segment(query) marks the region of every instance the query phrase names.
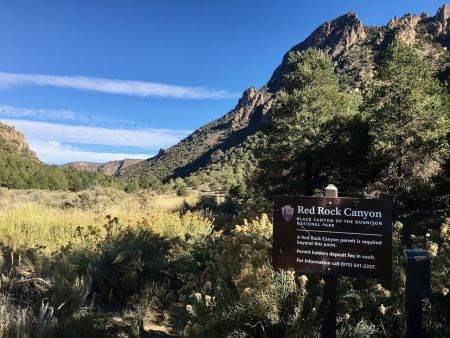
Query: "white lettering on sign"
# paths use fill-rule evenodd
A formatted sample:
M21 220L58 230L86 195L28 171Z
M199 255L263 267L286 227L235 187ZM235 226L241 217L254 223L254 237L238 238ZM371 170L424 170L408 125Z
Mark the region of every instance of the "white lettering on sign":
M344 214L347 216L362 217L360 218L366 219L367 217L376 218L382 218L382 216L381 212L368 211L360 210L352 210L351 208L348 208L344 209Z
M321 215L328 215L341 216L341 209L340 211L337 207L334 209L326 209L323 207L318 207L318 214Z
M297 213L304 215L320 215L331 216L343 216L341 215L347 216L358 217L363 219L372 218L382 218L382 213L378 211L354 210L350 208L346 208L343 210L337 207L330 209L323 207L317 207L313 206L309 208L299 205L297 208ZM371 225L377 225L376 223Z
M310 215L315 214L315 207L313 206L310 208L309 209L304 207L305 206L298 206L298 213L301 214L308 214Z

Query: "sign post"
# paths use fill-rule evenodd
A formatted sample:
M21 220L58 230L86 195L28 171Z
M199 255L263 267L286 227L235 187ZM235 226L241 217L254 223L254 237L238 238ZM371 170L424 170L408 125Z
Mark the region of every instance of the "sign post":
M405 307L407 328L406 333L406 338L419 338L423 337L422 324L422 298L428 298L430 293L430 257L427 250L419 249L405 249L404 252L406 263Z
M335 275L331 275L325 274L324 279L325 283L323 292L324 302L326 306L326 312L323 325L322 326L322 336L325 337L336 338L336 322L337 304L336 295L337 279ZM331 184L325 188L325 197L334 198L338 198L338 188Z
M307 273L318 273L324 276L325 285L323 295L327 310L323 325L323 336L328 337L336 337L336 276L362 277L392 280L392 201L380 199L364 199L341 197L337 197L337 188L330 184L325 190L325 197L283 196L274 196L273 244L272 261L275 268L291 270Z

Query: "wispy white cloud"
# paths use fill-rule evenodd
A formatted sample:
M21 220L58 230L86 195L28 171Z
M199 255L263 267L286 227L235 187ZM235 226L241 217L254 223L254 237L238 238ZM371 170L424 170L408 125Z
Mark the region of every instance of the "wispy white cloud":
M40 160L49 164L64 164L72 162L88 162L103 163L114 160L129 159L127 158L138 159L144 159L154 156L150 154L134 153L123 153L101 152L88 151L80 149L80 148L54 141L30 140L29 143L30 147L36 152Z
M98 145L125 147L136 147L142 149L155 149L168 147L176 143L192 132L187 130L158 129L154 128L142 129L126 129L94 127L86 126L63 124L35 121L15 119L1 119L4 123L15 126L17 130L25 134L27 140L55 141L62 143L68 143Z
M124 80L101 78L82 76L63 76L36 74L25 74L0 72L0 88L30 85L41 86L51 86L106 93L138 96L147 97L151 96L186 99L221 99L237 96L224 90L218 90L202 87L198 87L180 86L160 83L139 81Z
M58 110L38 109L34 109L17 107L4 105L0 105L0 117L19 118L31 118L53 120L74 120L79 118L78 114L74 112L66 110Z
M120 118L111 117L106 115L96 114L88 114L62 109L55 110L38 108L39 109L31 108L27 108L4 105L0 105L0 118L24 119L28 119L48 121L69 121L74 123L87 124L91 125L100 123L104 125L112 125L131 126L136 123L133 121Z

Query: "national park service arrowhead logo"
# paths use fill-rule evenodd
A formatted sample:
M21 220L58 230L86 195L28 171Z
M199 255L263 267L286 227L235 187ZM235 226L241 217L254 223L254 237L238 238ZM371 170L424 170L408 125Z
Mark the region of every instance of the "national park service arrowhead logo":
M289 205L284 205L286 206L282 207L282 215L285 222L289 222L292 218L294 214L294 208L293 208Z

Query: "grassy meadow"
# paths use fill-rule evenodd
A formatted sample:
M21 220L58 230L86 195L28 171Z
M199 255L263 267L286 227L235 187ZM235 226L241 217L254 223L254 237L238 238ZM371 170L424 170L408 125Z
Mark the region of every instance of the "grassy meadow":
M159 196L151 193L129 194L113 189L102 189L79 192L53 192L42 190L9 190L5 188L0 188L0 236L5 244L12 248L44 246L47 252L52 252L74 240L74 236L88 229L100 232L103 236L106 230L107 217L117 218L121 226L131 226L152 221L150 228L158 233L167 235L169 230L174 224L172 213L178 209L184 202L193 203L197 200L195 196L181 197L174 194ZM87 237L84 244L91 245Z

